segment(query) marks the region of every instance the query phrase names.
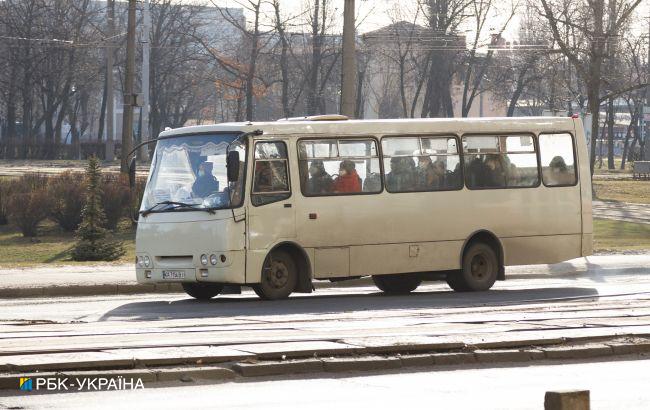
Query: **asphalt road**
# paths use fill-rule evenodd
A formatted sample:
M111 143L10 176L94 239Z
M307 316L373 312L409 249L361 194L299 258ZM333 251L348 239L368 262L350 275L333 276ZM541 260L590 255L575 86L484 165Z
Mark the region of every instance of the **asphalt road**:
M196 408L239 409L347 409L351 408L394 409L436 408L441 409L543 409L544 393L549 390L584 389L590 390L592 409L646 409L650 400L650 392L647 387L650 382L650 360L622 360L601 362L547 363L518 367L505 365L497 366L450 367L443 370L429 371L423 370L406 373L368 374L350 373L336 377L320 375L308 378L295 378L287 380L261 379L213 384L180 384L152 389L147 387L143 390L29 395L17 392L11 397L0 398L0 408L30 409L35 408L62 409L90 408L105 409L127 408L148 409Z
M521 332L544 332L562 336L569 332L585 333L597 329L611 329L650 326L650 255L599 257L595 259L555 265L551 267L517 267L508 269L508 275L516 278L497 283L492 291L477 293L455 293L442 283L425 284L412 294L405 296L387 296L370 287L320 289L312 295L296 295L285 301L262 302L251 292L219 297L209 302L198 302L182 294L21 299L0 300L0 355L24 353L82 351L128 347L137 348L200 345L229 345L277 342L366 340L376 338L399 338L454 335L475 336Z

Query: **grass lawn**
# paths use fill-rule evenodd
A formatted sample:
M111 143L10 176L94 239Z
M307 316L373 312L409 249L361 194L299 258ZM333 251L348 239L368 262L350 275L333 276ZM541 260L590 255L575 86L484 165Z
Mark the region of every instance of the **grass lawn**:
M60 265L67 264L88 264L94 262L75 262L70 259L70 251L74 245L76 240L72 233L63 232L56 224L47 221L39 229L39 236L35 238L24 238L17 229L7 226L0 226L0 267L23 267L44 264ZM135 232L128 222L121 224L114 236L123 242L126 254L114 263L124 263L132 262L135 257Z
M640 224L603 219L594 219L594 251L614 251L631 250L650 249L650 225L646 224Z
M637 203L650 204L650 181L640 180L632 180L611 179L607 180L594 180L593 185L595 192L595 199L607 201L615 201Z

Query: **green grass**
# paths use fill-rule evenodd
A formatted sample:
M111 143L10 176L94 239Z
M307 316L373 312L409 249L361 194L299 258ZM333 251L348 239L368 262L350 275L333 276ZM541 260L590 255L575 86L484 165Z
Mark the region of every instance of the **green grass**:
M633 250L650 249L650 225L603 219L594 219L594 251L612 251Z
M64 232L54 224L48 221L39 228L39 235L35 238L25 238L16 228L9 226L0 226L0 267L25 267L44 264L52 265L107 263L105 262L76 262L71 260L70 252L77 240L72 233ZM126 251L125 255L113 263L124 263L132 262L135 257L135 233L129 222L122 223L113 237L123 242Z
M632 180L610 179L608 180L593 180L593 186L595 193L594 199L606 201L613 201L650 204L650 181L642 180Z

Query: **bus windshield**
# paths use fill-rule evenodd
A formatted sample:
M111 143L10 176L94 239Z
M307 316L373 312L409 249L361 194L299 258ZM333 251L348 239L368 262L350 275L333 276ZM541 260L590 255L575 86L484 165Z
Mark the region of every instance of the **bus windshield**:
M157 144L151 169L150 178L145 189L140 213L164 212L195 210L214 210L240 206L243 199L244 173L246 154L245 142L235 141L238 133L183 136L161 140ZM230 183L227 179L226 158L229 145L231 150L240 152L240 176L238 181Z

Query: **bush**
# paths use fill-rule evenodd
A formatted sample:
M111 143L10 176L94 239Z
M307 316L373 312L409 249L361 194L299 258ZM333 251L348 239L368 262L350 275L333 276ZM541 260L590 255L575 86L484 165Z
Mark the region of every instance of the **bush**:
M34 192L46 189L50 180L46 175L38 173L28 173L23 175L14 182L12 187L13 192L25 193Z
M75 173L68 171L50 179L48 191L52 202L50 216L64 230L70 232L77 230L82 219L82 213L85 197L84 177L82 173Z
M101 173L97 157L91 157L88 162L88 167L86 173L86 198L84 207L82 212L83 216L82 221L77 231L78 241L72 251L72 259L78 261L110 261L115 260L122 256L125 252L123 246L120 242L111 241L106 238L107 232L103 226L105 223L105 217L101 201L102 194L101 179Z
M11 198L12 184L11 182L5 179L0 179L0 225L6 225L8 222L8 207L9 199Z
M50 207L48 194L45 189L41 188L31 192L21 192L13 193L11 198L8 202L7 208L10 222L18 227L25 237L33 237L37 236L37 228L40 223L48 217Z
M104 227L111 230L115 230L123 217L128 214L130 203L130 191L128 177L123 175L110 174L102 176L102 190L101 199L106 217Z

